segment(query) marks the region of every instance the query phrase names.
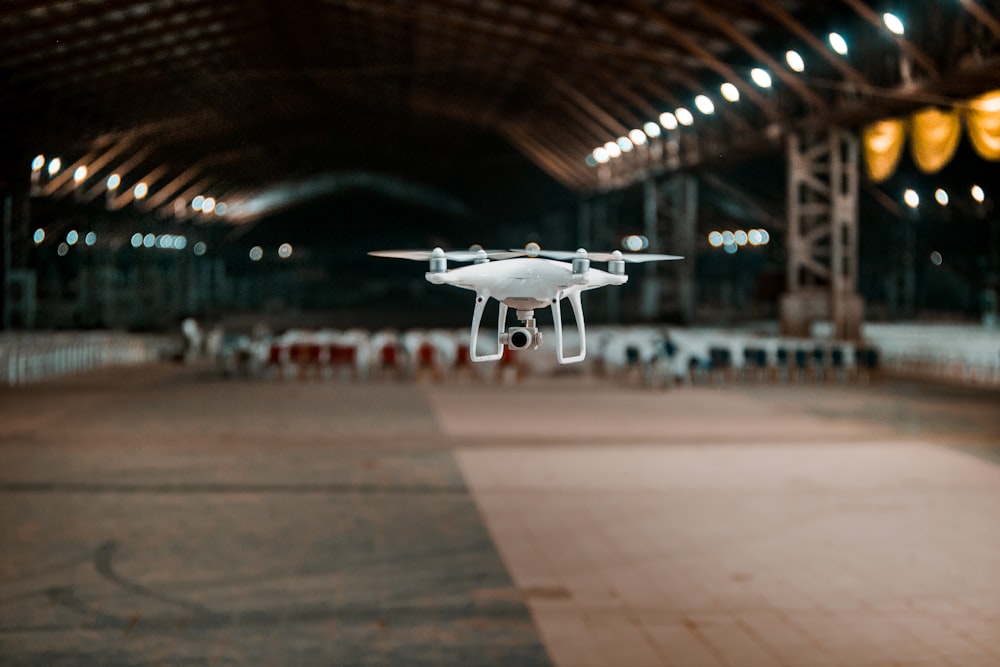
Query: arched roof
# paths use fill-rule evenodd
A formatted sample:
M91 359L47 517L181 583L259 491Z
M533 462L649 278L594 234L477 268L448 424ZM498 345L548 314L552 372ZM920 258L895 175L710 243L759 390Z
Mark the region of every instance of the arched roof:
M686 128L685 164L773 151L787 132L801 126L852 125L931 104L945 105L1000 85L1000 13L994 0L913 0L904 4L903 35L890 33L882 18L890 3L878 1L734 0L285 0L9 0L0 7L0 124L3 140L20 165L36 152L60 152L75 163L90 164L91 178L128 166L129 178L153 181L146 207L167 209L197 191L239 201L279 184L347 170L394 171L437 183L488 165L495 175L505 151L517 151L569 190L583 192L614 186L664 164L664 152L636 151L615 165L613 174L593 164L593 150L682 106L694 112L696 132ZM761 89L749 77L756 66L770 73L774 86ZM846 38L847 55L836 54L827 40L831 31ZM694 107L698 94L714 100L715 113L705 116ZM806 70L796 73L785 61L788 49L801 54ZM736 87L741 100L730 104L719 93L723 82Z

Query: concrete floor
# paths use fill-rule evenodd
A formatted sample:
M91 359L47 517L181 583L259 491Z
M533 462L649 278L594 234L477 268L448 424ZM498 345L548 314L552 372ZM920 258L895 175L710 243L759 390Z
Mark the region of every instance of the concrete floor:
M966 389L887 383L864 386L719 386L650 391L608 379L530 379L519 385L227 381L197 367L159 366L104 371L0 393L0 665L268 664L279 665L790 665L1000 665L1000 395Z

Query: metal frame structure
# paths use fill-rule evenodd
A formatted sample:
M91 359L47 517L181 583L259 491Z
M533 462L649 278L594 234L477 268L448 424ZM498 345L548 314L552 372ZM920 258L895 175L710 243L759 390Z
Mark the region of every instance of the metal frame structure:
M818 319L831 319L836 338L853 339L858 338L862 314L862 304L857 289L859 158L859 140L854 134L839 127L823 132L812 132L790 135L787 142L788 179L787 184L787 292L781 303L782 330L789 335L808 336L811 322Z

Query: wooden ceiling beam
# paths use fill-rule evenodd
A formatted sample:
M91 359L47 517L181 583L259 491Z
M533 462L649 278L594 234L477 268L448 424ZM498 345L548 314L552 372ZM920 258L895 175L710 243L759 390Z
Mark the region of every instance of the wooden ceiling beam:
M29 34L36 35L44 43L46 39L58 39L60 47L39 49L37 45L29 45L3 52L2 60L20 67L30 66L32 60L47 64L77 63L88 54L107 46L119 58L122 49L147 41L152 37L158 40L164 40L183 32L190 31L192 26L202 26L207 23L246 16L237 7L221 6L200 6L189 12L182 11L175 6L153 10L140 21L124 22L99 20L109 12L93 10L52 22L54 27L66 25L65 21L71 18L75 22L88 18L95 18L97 25L87 28L67 30L66 34L50 35L51 29L39 28L32 22ZM134 2L119 3L122 8L134 6Z
M552 84L563 96L600 125L611 135L615 137L627 134L628 128L615 118L606 112L603 108L581 92L568 82L553 78Z
M993 35L995 39L1000 39L1000 19L976 2L976 0L958 0L964 9L983 25L987 27Z
M577 170L570 167L566 158L556 155L551 148L546 147L539 138L533 136L529 130L517 124L507 124L502 131L512 145L569 189L574 190L580 190L586 188L588 181Z

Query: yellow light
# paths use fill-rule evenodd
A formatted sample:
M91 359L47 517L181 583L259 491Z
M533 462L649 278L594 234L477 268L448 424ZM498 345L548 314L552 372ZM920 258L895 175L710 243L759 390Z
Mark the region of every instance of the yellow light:
M726 82L721 85L720 88L722 96L729 102L735 102L739 101L740 97L739 89L733 83Z
M677 117L672 112L665 112L660 114L659 119L660 124L666 129L671 130L676 129L678 125Z
M674 115L679 123L686 126L689 126L693 124L694 120L693 114L687 109L683 107L680 107L675 110Z
M904 201L908 207L916 209L918 207L920 202L920 198L917 192L911 189L906 189L904 193Z

